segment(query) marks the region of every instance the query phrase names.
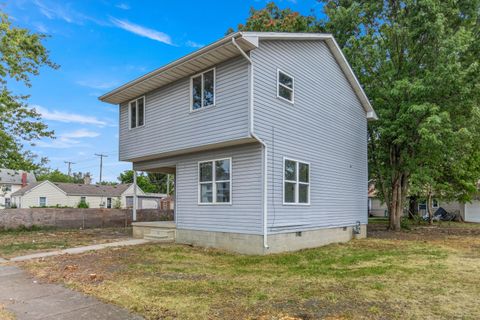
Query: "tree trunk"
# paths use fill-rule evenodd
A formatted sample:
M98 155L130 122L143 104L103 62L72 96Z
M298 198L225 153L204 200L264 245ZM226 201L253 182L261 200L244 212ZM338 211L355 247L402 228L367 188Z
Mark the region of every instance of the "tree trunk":
M429 219L429 224L432 225L433 223L433 215L432 198L432 194L430 191L427 196L427 208Z
M413 219L418 216L418 201L416 196L410 196L409 201L409 218L412 219Z
M401 229L400 220L402 212L403 204L403 200L402 189L400 179L395 179L392 185L392 196L391 200L389 204L389 229L392 230L398 231Z

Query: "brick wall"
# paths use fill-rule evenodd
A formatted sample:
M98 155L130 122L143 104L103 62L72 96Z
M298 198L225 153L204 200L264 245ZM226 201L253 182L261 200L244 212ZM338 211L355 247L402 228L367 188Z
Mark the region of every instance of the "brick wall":
M86 209L70 208L29 208L27 209L6 209L0 210L0 229L4 229L17 228L21 226L29 227L34 226L42 226L62 228L89 228L120 227L129 226L132 221L132 209L100 209L90 208ZM173 210L145 209L137 210L137 221L173 221Z

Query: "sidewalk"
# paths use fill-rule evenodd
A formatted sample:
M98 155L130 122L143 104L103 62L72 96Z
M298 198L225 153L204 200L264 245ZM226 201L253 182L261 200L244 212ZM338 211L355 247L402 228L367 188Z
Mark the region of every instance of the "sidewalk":
M150 242L149 240L139 239L130 239L132 240L127 240L115 242L94 245L79 247L71 248L62 250L43 252L21 256L14 257L8 260L0 258L0 263L11 262L16 262L48 257L61 255L66 254L78 254L90 251L102 250L107 248L127 246L143 244Z
M15 266L0 266L0 304L4 305L6 310L12 312L18 320L51 320L55 319L62 320L72 320L77 319L100 320L138 320L143 319L139 316L130 313L126 310L116 306L104 303L96 299L71 290L59 285L38 283L24 271Z

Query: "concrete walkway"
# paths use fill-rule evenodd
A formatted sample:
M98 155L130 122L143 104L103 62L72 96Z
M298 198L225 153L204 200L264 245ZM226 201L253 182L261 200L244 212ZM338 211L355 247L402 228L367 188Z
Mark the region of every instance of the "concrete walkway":
M49 319L68 320L84 319L93 320L135 320L143 319L139 316L130 313L126 310L116 306L104 303L96 299L55 284L40 284L33 278L29 276L26 272L15 266L0 266L0 304L4 305L5 309L13 313L18 320L45 320Z
M149 240L141 239L132 239L128 240L108 243L79 247L72 248L61 250L47 252L43 252L21 256L14 257L8 260L2 259L0 257L0 264L3 262L16 262L48 257L61 255L66 254L78 254L90 251L102 250L107 248L127 246L143 244L150 242Z

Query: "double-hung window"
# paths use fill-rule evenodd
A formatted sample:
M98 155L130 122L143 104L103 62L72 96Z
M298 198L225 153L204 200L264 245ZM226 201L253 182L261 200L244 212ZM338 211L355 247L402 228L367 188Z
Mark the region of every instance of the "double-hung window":
M39 206L42 207L46 207L47 203L47 198L45 197L39 197Z
M225 159L221 159L199 162L199 204L231 204L231 158L227 158Z
M143 126L145 121L145 100L144 96L129 102L129 109L130 129Z
M277 97L281 99L285 100L291 103L294 103L294 77L290 76L284 72L279 70L277 70Z
M210 69L191 78L191 110L193 111L201 109L207 107L215 105L215 69Z
M310 167L309 163L284 158L284 204L310 204Z

